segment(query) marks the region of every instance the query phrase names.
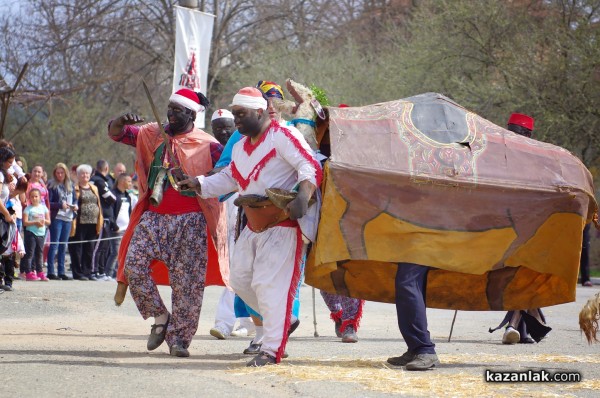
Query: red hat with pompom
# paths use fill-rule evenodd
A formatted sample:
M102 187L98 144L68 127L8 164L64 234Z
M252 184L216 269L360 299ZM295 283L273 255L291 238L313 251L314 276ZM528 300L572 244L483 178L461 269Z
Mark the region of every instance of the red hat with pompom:
M200 99L198 95L193 90L186 88L181 88L171 95L168 101L175 103L184 107L190 109L195 112L199 112L202 108L202 104L200 103Z

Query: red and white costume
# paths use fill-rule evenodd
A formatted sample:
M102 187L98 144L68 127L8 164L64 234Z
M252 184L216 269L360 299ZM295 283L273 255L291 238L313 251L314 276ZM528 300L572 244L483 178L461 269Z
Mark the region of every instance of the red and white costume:
M262 350L276 357L276 362L280 361L286 345L292 305L301 273L300 267L305 248L302 238L302 232L296 221L287 220L261 233L256 233L248 226L243 230L235 245L231 264L230 285L245 302L263 316L264 336L262 343ZM269 127L254 145L246 136L234 146L230 165L217 174L209 177L198 176L203 199L237 191L241 195L255 194L264 196L266 188L277 188L292 190L299 182L307 180L317 187L320 183L322 176L321 168L309 146L299 131L292 127L283 127L276 121L272 121ZM312 213L318 210L311 206ZM316 222L316 217L309 218Z

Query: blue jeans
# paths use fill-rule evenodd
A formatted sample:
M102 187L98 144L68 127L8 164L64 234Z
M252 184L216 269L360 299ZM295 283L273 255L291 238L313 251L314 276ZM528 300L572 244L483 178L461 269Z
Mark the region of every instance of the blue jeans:
M54 272L54 264L55 256L58 250L58 275L65 275L65 257L66 249L71 229L71 221L65 221L58 219L53 219L49 228L51 242L60 242L62 244L54 243L49 246L47 270L49 275L56 275Z

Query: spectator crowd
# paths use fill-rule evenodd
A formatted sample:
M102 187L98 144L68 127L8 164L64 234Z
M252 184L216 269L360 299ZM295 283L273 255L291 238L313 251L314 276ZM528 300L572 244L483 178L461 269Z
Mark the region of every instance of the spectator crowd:
M97 160L95 168L87 164L73 165L69 167L63 163L57 163L49 174L41 165L36 164L26 173L27 168L23 159L19 158L10 142L0 140L0 160L1 164L0 183L0 232L2 236L0 274L0 291L13 291L13 280L34 281L65 280L98 281L115 281L117 267L117 255L121 239L128 225L131 212L138 200L136 176L128 174L124 163L116 163L111 170L107 160ZM66 264L67 252L70 260L70 276Z

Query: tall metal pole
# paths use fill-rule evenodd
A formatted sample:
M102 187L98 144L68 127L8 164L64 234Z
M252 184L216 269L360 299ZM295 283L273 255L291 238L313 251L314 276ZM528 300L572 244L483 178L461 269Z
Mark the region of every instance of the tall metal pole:
M186 8L197 9L198 7L198 0L179 0L179 5Z

